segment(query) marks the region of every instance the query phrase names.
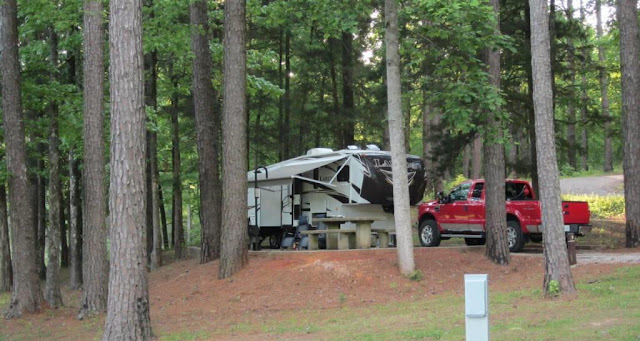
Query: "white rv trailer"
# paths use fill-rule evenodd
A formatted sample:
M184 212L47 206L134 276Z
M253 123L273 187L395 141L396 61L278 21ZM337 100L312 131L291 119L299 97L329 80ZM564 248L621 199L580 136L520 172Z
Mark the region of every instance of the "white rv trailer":
M390 152L380 151L375 145L366 150L356 148L334 151L328 148L317 148L309 150L305 155L284 161L248 172L248 212L249 228L253 243L259 244L268 236L271 247L278 247L285 232L295 229L301 216L306 216L309 223L317 227L314 218L335 216L354 217L375 217L374 228L394 228L391 159ZM410 204L414 205L422 199L425 187L425 168L422 159L416 156L407 155Z

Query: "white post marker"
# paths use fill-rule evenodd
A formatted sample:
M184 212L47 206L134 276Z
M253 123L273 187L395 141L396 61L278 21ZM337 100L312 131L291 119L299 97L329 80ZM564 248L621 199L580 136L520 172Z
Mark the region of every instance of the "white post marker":
M465 311L466 341L489 341L489 328L488 275L486 274L465 274Z

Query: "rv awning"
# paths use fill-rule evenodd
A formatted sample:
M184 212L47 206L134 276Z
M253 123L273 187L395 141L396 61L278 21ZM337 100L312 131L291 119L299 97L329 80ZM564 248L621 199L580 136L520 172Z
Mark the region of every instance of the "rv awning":
M347 158L350 155L338 153L331 153L331 154L315 157L304 156L284 161L273 165L267 166L268 174L268 180L285 179L316 169L337 161ZM260 169L260 173L257 174L257 180L260 181L267 179L264 169ZM247 173L247 179L251 184L255 179L255 175L253 170Z

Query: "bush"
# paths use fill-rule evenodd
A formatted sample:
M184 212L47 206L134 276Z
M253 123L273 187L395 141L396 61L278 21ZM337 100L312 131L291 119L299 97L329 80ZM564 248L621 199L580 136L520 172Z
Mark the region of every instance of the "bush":
M625 205L624 196L619 195L601 196L592 194L590 195L563 195L562 198L567 201L588 201L592 217L601 218L620 218L624 217L625 211Z

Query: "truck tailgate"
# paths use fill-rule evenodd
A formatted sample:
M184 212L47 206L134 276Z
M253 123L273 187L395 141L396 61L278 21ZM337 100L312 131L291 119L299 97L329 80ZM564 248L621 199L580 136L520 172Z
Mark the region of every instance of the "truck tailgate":
M590 220L590 212L589 207L587 202L577 201L563 201L562 204L563 218L565 224L589 224Z

